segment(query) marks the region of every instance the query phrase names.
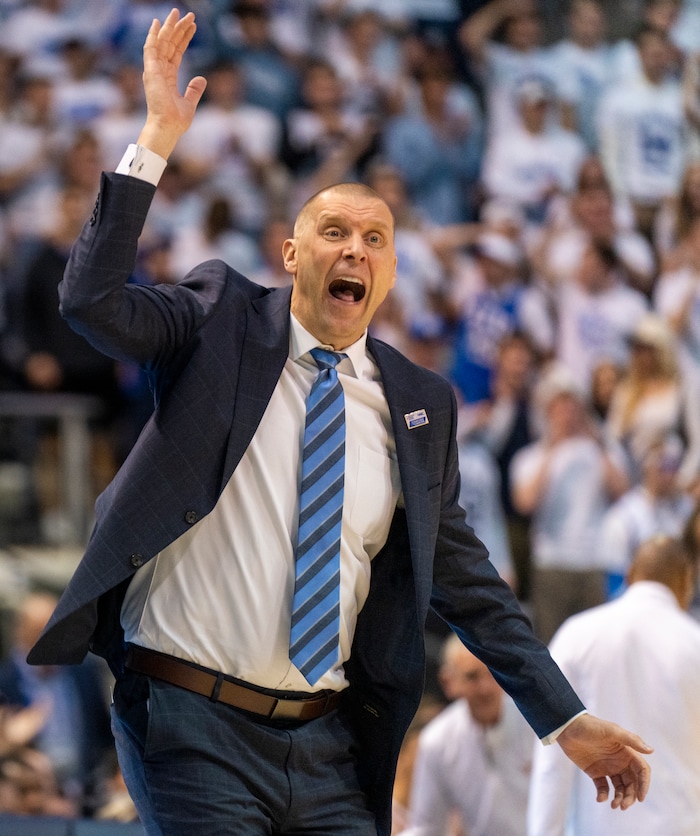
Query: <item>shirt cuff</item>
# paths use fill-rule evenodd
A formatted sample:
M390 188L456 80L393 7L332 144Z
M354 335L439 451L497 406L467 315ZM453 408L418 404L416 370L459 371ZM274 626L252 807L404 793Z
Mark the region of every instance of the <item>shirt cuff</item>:
M168 162L159 155L144 146L134 144L130 144L116 169L115 173L136 177L157 186Z
M541 739L541 742L545 745L550 745L555 742L560 734L576 719L584 714L589 712L585 709L575 715L559 727Z

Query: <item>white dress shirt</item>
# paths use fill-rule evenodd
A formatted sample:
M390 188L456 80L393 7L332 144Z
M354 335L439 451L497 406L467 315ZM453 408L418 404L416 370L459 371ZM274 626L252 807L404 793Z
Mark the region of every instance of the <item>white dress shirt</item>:
M401 489L389 412L376 365L366 351L366 335L346 350L348 357L337 366L346 401L346 453L345 496L341 540L341 610L339 662L311 688L288 658L289 636L294 580L294 547L297 531L298 493L306 398L318 371L308 351L320 343L291 316L290 354L256 433L213 511L134 574L121 611L127 641L186 659L266 688L300 691L343 688L346 684L342 663L349 657L356 620L369 591L370 562L385 543Z
M638 580L620 598L572 617L559 629L551 644L551 653L591 713L633 730L656 750L648 759L652 767L651 787L645 800L624 811L610 809L610 803L597 803L595 789L590 779L567 759L559 747L535 747L528 813L528 836L675 836L697 836L700 829L700 626L680 609L671 591L660 583Z

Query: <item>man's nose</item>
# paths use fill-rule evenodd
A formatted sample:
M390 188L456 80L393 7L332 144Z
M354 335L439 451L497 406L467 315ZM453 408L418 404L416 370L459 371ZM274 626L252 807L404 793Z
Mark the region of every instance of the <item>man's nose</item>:
M344 257L348 259L355 259L360 261L365 260L366 256L364 241L360 233L349 235L346 241L344 249Z

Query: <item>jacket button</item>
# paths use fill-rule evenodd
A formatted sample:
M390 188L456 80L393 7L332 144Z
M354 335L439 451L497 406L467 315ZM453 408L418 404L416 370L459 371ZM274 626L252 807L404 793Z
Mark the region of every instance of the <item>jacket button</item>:
M197 522L199 518L199 516L197 512L193 510L190 510L185 512L184 518L185 522L191 525Z
M141 554L135 553L130 556L130 563L134 568L138 568L142 566L145 562L143 557Z

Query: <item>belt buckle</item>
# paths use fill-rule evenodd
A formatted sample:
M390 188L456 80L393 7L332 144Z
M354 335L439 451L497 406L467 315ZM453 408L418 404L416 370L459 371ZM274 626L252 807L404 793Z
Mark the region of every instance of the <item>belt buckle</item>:
M306 704L305 701L288 699L290 700L277 698L274 706L270 714L268 715L269 719L286 719L297 720L301 718L303 710Z

